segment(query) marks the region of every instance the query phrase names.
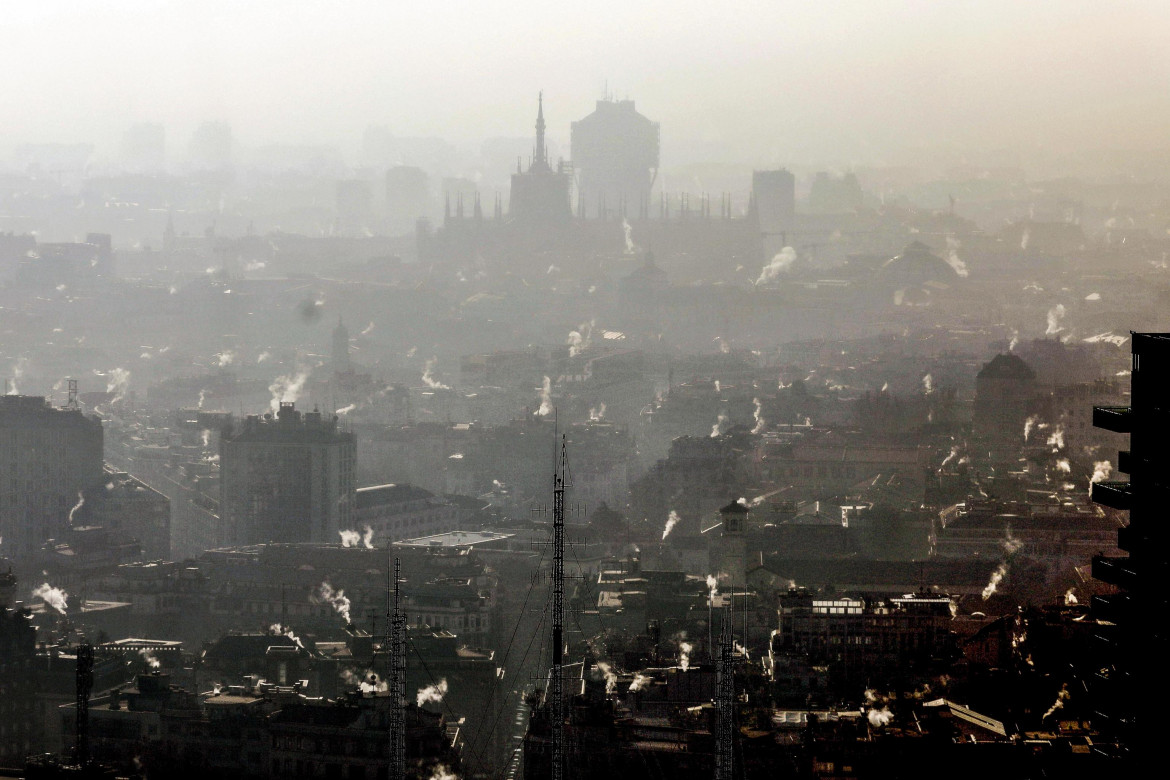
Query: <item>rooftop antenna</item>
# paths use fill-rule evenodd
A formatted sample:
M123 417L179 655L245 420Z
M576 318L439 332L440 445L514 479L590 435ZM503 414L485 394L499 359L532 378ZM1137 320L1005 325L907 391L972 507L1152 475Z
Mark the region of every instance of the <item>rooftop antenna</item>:
M563 679L564 584L564 536L565 528L564 503L567 469L567 436L562 434L560 438L560 460L554 458L553 551L553 571L552 665L550 687L550 700L552 727L552 780L563 780L565 771L565 737Z
M732 618L724 612L721 621L719 663L717 677L717 724L716 765L715 780L733 780L733 748L735 691L734 686L733 647L731 631Z
M77 735L76 750L76 757L78 765L84 768L90 764L89 737L89 703L94 680L94 647L87 643L83 643L76 648L76 731Z
M390 661L391 670L389 687L392 700L390 731L391 763L390 780L406 780L405 760L405 656L404 639L405 619L401 611L400 592L400 558L394 557L392 570L389 559L393 549L392 542L387 543L387 625L389 629Z

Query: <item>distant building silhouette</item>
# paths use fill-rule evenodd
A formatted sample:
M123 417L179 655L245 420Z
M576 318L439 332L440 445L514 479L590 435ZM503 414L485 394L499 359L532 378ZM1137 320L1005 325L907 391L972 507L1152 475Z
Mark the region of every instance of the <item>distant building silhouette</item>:
M511 191L508 215L513 219L535 224L566 224L571 220L570 191L571 176L562 161L555 170L550 164L545 141L545 122L543 112L543 95L538 98L538 114L536 124L536 142L530 165L526 171L521 171L518 162L518 170L511 178Z
M578 216L591 217L609 217L644 216L650 209L651 190L659 168L660 140L660 126L636 111L634 100L598 100L593 113L571 124L571 155L578 178Z

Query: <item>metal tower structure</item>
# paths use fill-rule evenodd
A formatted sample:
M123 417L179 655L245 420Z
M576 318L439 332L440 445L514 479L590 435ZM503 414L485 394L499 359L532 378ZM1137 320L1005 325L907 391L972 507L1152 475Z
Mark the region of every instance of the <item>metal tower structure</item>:
M390 723L390 780L406 780L405 762L405 710L406 704L405 681L405 617L401 611L400 592L400 559L394 558L392 570L389 564L389 553L392 548L388 545L387 617L388 635L385 642L390 648L390 669L389 690L392 700ZM392 575L393 582L388 581Z
M78 646L76 652L76 732L77 736L76 749L77 764L84 767L90 764L89 735L89 704L94 678L94 647L86 642Z
M721 629L719 643L719 662L717 680L717 698L716 702L718 719L717 728L716 759L715 776L716 780L733 780L734 730L734 713L735 697L734 682L733 643L731 630L732 616L724 613L721 622Z
M567 472L567 436L562 435L559 459L554 461L553 548L552 581L553 593L552 638L552 659L549 698L549 707L551 722L552 759L551 774L552 780L563 780L565 772L565 713L563 683L564 623L564 578L565 518L564 500Z

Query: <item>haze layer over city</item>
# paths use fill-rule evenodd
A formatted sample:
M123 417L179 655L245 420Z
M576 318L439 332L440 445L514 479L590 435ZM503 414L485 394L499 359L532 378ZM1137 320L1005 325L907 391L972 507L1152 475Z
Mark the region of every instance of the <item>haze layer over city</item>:
M1170 67L1163 51L1170 19L1160 3L595 3L591 4L96 2L5 7L7 97L0 114L0 647L0 776L406 778L673 778L1096 777L1156 760L1157 723L1138 702L1164 701L1166 533L1153 521L1166 467L1163 398L1170 389Z

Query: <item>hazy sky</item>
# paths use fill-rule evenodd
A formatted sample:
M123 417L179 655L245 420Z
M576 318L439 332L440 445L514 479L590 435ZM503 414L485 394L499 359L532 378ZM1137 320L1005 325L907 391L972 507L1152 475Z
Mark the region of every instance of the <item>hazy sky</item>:
M193 126L204 119L226 119L242 144L324 142L355 148L367 124L384 124L400 135L437 135L464 142L531 133L536 91L544 89L551 133L567 148L568 122L589 112L607 81L615 95L635 98L642 112L663 124L664 147L726 149L726 158L764 163L821 156L875 161L891 151L919 146L986 148L1164 147L1170 134L1170 2L992 0L950 1L781 2L584 0L577 2L404 1L196 0L189 2L93 0L4 3L0 67L6 87L0 109L0 148L26 141L91 141L108 146L134 121L157 121L167 126L170 155L182 155Z

